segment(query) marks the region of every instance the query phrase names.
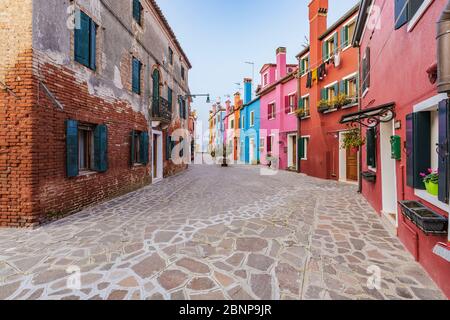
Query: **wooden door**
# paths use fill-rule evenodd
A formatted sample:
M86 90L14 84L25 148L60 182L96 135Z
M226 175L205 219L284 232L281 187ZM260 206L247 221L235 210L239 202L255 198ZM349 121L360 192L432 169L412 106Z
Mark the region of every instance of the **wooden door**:
M357 151L350 148L346 150L346 164L347 180L353 181L357 181L358 179L358 153Z
M236 138L234 138L234 161L237 161L238 159L238 139Z

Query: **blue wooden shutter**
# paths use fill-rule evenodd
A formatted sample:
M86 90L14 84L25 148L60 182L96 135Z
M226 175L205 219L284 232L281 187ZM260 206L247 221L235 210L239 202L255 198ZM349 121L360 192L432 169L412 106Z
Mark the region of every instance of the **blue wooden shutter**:
M425 187L420 173L427 173L431 163L431 116L430 112L419 112L407 115L406 134L407 142L406 140L407 158L407 185L413 188L425 190Z
M132 65L132 89L134 93L140 94L140 81L141 75L140 77L141 69L141 65L140 61L135 58L133 58Z
M140 161L142 164L147 165L149 162L149 136L148 132L142 132L140 135Z
M439 165L438 169L439 175L439 200L447 204L449 201L449 185L450 181L449 162L449 142L450 120L450 100L444 100L439 103L439 145L438 149L439 159Z
M75 177L79 175L79 152L78 147L79 149L78 142L78 121L72 120L66 120L66 161L67 177Z
M132 167L135 163L135 136L136 134L135 130L132 130L131 133L130 150L130 156L131 154L130 163Z
M375 129L372 128L367 130L366 137L367 143L366 141L367 153L367 165L373 168L376 168L376 133Z
M97 125L94 131L94 170L98 172L106 172L108 169L107 144L108 144L107 131L107 125Z
M408 22L408 4L407 4L409 0L395 0L395 29L398 29Z
M74 39L75 49L75 60L80 63L87 67L91 67L89 62L90 58L90 53L89 49L90 45L90 19L83 11L78 11L77 14L79 14L79 28L75 28L75 35Z
M90 31L89 35L90 39L89 38L90 43L89 62L89 66L92 70L96 70L96 40L97 30L97 26L94 21L90 18Z

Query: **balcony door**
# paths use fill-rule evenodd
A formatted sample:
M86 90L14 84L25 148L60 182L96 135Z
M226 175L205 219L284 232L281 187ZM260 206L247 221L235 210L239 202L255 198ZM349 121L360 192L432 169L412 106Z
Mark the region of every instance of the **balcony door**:
M158 69L155 69L153 72L152 76L153 86L153 96L152 96L154 104L155 106L155 101L157 106L160 99L160 74ZM153 110L154 113L157 110Z

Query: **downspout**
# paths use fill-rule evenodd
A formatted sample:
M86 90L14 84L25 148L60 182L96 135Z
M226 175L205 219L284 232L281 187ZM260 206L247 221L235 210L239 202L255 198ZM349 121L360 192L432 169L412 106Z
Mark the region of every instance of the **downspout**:
M297 172L301 174L301 162L302 160L300 156L301 152L299 149L300 145L299 141L302 141L301 130L301 116L297 115L297 142L296 140L297 146ZM299 63L297 87L297 108L298 108L300 104L301 94L301 74L300 70L301 70L300 66L301 62L300 58L298 58Z
M449 0L437 24L437 52L438 76L437 85L439 93L447 93L447 95L450 99L450 60L448 56L450 49L450 0ZM450 223L449 225L448 241L447 244L443 244L436 246L434 252L450 262Z
M362 148L360 148L359 155L359 170L358 189L358 193L362 193L362 188L363 190L362 183L362 167L363 163ZM359 93L358 111L362 111L362 96L361 83L359 86ZM361 47L362 46L358 45L358 74L360 74L361 66ZM362 126L360 123L359 128L360 132L362 132ZM361 78L359 75L359 79Z

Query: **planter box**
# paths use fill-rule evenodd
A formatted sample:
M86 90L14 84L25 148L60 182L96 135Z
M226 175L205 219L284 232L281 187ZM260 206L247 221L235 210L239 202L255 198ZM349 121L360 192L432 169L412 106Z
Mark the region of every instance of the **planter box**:
M370 171L366 171L361 174L363 179L369 182L374 183L376 182L376 175L375 173Z
M427 234L431 234L444 235L448 233L448 219L440 215L416 201L403 201L399 203L402 208L402 211L404 215L420 229Z
M323 113L327 111L328 110L330 110L330 107L328 106L324 107L318 107L318 111L319 113Z

